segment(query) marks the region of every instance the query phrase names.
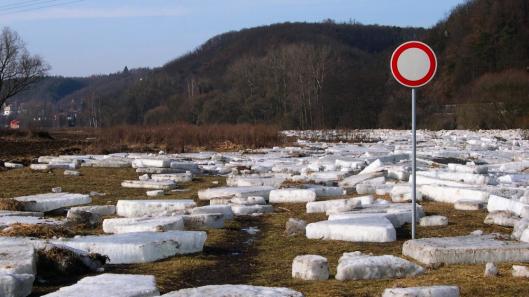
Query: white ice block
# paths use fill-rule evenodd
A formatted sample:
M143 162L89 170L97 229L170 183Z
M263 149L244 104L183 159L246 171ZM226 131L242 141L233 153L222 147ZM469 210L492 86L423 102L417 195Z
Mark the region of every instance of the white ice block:
M325 197L342 196L346 194L346 191L341 187L324 186L308 184L303 186L307 189L315 190L317 198L318 197Z
M392 223L387 219L383 217L365 217L363 218L358 218L339 220L332 220L324 221L308 224L306 228L306 236L310 239L337 240L355 242L392 242L396 240L396 232Z
M46 218L30 216L0 216L0 229L2 229L15 224L39 225L59 225L64 223L56 219L50 218Z
M450 203L454 204L459 200L470 200L484 202L488 200L489 196L489 192L482 191L475 189L460 188L439 186L431 185L424 185L419 188L424 198L432 200L439 202Z
M424 238L406 241L403 245L402 251L403 255L414 259L420 262L428 265L447 264L475 264L493 262L493 263L508 262L529 262L529 243L497 240L495 236L491 235L471 235L467 236L432 238Z
M265 205L266 203L266 199L265 201L264 197L258 196L251 196L249 197L235 197L230 200L230 203L236 205Z
M20 202L26 202L24 207L26 211L42 212L46 212L61 208L74 206L91 203L92 201L89 195L68 193L64 192L65 193L53 193L25 196L12 198Z
M157 181L153 180L126 180L121 183L121 186L127 188L138 188L147 189L168 190L175 189L177 186L175 182L171 180L161 180Z
M187 254L201 252L207 236L205 232L195 231L168 231L166 232L140 232L109 235L93 236L80 236L69 239L56 240L52 243L71 247L88 252L93 252L108 256L110 264L120 264L147 263L181 254Z
M275 188L268 186L251 186L249 187L224 187L212 188L198 191L198 196L200 200L208 200L222 198L245 197L254 196L261 196L268 200L270 192Z
M224 228L225 220L223 214L217 213L208 213L206 214L201 214L183 215L182 217L184 220L184 225L186 230L196 230L207 229L211 228L216 229Z
M226 182L228 186L234 187L253 186L270 186L276 188L280 187L282 183L287 179L283 176L232 176L234 175L228 177Z
M167 216L175 214L183 214L187 210L191 208L196 207L196 203L192 200L188 199L182 199L180 200L118 200L116 207L118 216L127 217L159 216Z
M430 185L445 186L449 187L468 188L475 188L476 185L472 184L466 184L461 182L449 180L441 179L435 177L431 177L422 175L417 175L416 180L416 184L419 185ZM413 177L410 177L410 182L411 182Z
M480 166L470 166L458 164L449 163L448 166L448 170L450 171L464 173L480 174L484 174L488 173L488 167L484 165Z
M154 276L146 275L116 274L105 273L97 276L85 277L75 284L70 286L64 287L55 292L42 296L45 297L92 297L96 296L107 297L146 297L159 296L159 292L157 288Z
M195 288L184 289L163 295L161 297L239 297L303 297L303 294L287 288L251 286L247 285L210 285L212 286L207 286Z
M10 243L0 244L0 273L19 274L36 274L36 267L37 255L34 246L30 244L18 243Z
M112 205L89 205L91 206L87 206L73 207L69 209L69 212L83 211L86 212L93 213L97 214L101 216L107 216L114 215L116 212L116 206Z
M347 188L355 188L357 184L365 182L376 178L383 177L385 173L381 172L372 172L374 173L364 174L360 174L351 176L344 179L338 183L340 187Z
M430 171L417 171L417 178L422 177L429 177L443 180L447 181L451 181L473 185L485 185L490 183L493 181L487 175L470 173L459 172L449 171L434 170Z
M368 174L370 174L382 170L383 165L384 165L380 159L378 159L371 163L360 172L359 175Z
M341 281L348 280L360 280L383 279L391 279L398 278L413 277L424 273L424 269L421 267L407 260L390 255L376 256L362 254L361 252L355 252L351 253L344 253L340 259L337 269L336 279Z
M382 297L460 297L460 292L458 286L431 286L429 287L419 287L397 288L389 288L384 291Z
M166 159L136 159L132 161L132 167L135 168L166 168L170 167L171 161L172 160Z
M25 297L31 294L32 289L35 278L34 274L16 274L4 273L0 272L0 296L13 297Z
M447 217L438 215L433 215L435 216L426 216L421 218L419 222L421 224L419 225L425 227L438 226L444 226L448 225L448 221Z
M272 213L273 211L273 206L271 205L232 205L231 207L234 214L234 215L238 216L247 215L257 214Z
M149 197L154 197L161 196L165 195L165 191L163 190L149 190L151 191L146 191L146 195Z
M397 203L410 202L412 201L412 189L410 185L395 185L390 192L390 194L392 201L393 202ZM421 192L420 191L416 191L416 197L417 201L421 201L423 200L423 196Z
M224 220L229 220L233 219L234 214L230 205L206 205L208 206L197 207L190 210L191 214L205 214L220 213L224 215Z
M305 280L327 280L329 277L329 271L328 262L326 258L318 255L302 255L294 258L292 266L292 277Z
M193 177L192 173L191 172L188 172L184 173L177 173L157 174L153 174L151 175L151 179L157 181L167 181L167 180L176 182L177 183L182 183L191 182Z
M316 200L316 192L311 189L279 189L270 191L269 203L298 203L311 202Z
M370 199L365 197L370 197L371 200L374 200L373 196L363 196L365 198L360 197L344 199L339 199L322 201L308 202L306 205L306 213L324 213L330 210L335 209L345 209L350 210L359 207L361 207L362 203L362 199Z
M180 216L173 216L169 217L153 217L131 218L122 218L104 219L102 228L105 233L112 233L117 234L121 233L142 232L162 232L172 230L184 230L184 219Z
M525 218L529 218L529 204L522 203L514 200L494 195L490 195L490 197L487 205L487 209L489 212L502 211L509 211L521 217Z
M22 164L10 162L5 162L4 165L5 168L15 169L19 169L24 167L24 165Z

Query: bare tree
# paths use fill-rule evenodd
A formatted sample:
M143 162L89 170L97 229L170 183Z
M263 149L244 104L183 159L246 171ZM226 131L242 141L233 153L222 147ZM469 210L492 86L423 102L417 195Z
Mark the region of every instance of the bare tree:
M11 97L25 90L33 83L46 74L50 67L39 56L31 55L26 48L24 43L18 34L9 28L5 27L0 34L0 107Z

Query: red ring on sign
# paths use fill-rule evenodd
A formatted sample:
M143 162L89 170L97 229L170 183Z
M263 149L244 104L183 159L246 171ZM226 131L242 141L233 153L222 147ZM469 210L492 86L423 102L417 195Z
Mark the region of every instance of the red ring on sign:
M436 56L434 52L429 46L424 43L417 41L411 41L403 44L396 49L392 55L390 64L392 73L396 80L401 84L407 87L415 88L420 87L425 85L432 80L436 72L437 68L437 61ZM411 48L416 48L421 50L426 53L429 59L430 63L430 67L426 75L422 78L418 80L409 80L402 76L398 69L398 61L403 52Z

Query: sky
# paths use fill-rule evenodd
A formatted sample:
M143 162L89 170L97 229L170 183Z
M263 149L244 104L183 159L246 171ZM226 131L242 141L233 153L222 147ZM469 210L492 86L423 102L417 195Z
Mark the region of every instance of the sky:
M0 0L0 27L9 27L19 33L31 53L41 55L52 68L49 74L68 76L84 76L117 72L126 66L130 68L145 67L158 67L194 49L215 35L229 31L282 22L319 22L329 18L339 22L354 20L360 23L402 26L430 27L449 14L451 9L466 0L240 0Z

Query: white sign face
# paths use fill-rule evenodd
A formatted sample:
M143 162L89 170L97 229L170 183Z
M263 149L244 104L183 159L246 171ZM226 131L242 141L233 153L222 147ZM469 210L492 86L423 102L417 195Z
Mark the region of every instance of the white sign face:
M416 81L426 76L429 70L430 66L430 62L427 54L423 51L419 49L415 48L411 48L404 51L401 55L397 63L398 70L402 76L408 80L412 81Z
M391 70L396 80L403 85L408 87L415 88L425 85L434 77L437 67L437 62L435 54L429 46L421 42L413 41L402 44L396 49L391 58Z

